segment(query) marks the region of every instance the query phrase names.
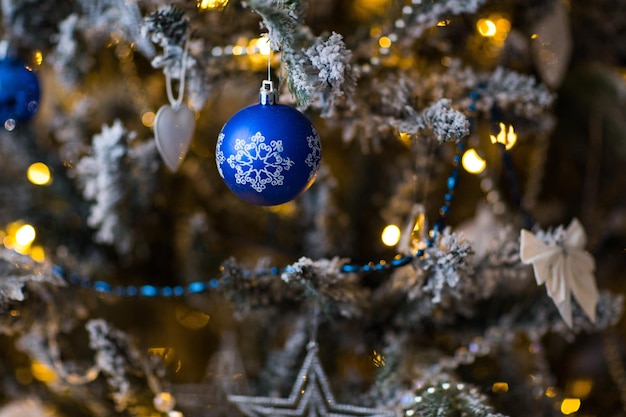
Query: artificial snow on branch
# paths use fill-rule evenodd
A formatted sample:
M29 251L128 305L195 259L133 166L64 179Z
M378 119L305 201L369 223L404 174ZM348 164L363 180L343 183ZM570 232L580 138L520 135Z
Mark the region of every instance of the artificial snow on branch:
M108 384L112 391L111 395L116 405L116 410L121 413L130 405L137 394L132 391L132 385L129 379L132 374L136 374L141 370L136 367L142 362L142 357L132 346L126 335L122 332L112 327L105 321L101 319L95 319L89 321L85 326L89 335L89 346L96 351L95 362L106 378Z
M82 157L76 166L77 180L82 189L84 198L93 202L87 222L89 226L97 229L95 240L101 243L113 244L120 254L127 254L133 246L134 240L132 210L148 207L155 182L151 180L158 167L156 161L156 149L152 140L138 144L134 149L129 146L135 134L126 130L120 121L116 120L112 126L103 125L101 133L94 135L92 154Z
M79 3L83 11L82 19L84 19L82 29L86 34L87 38L104 36L108 40L111 36L118 37L113 41L118 41L123 40L131 44L148 58L154 55L154 48L142 35L140 30L142 22L142 15L136 0L80 0Z
M452 103L450 99L439 99L420 113L417 113L410 105L404 108L406 115L403 120L392 121L398 131L415 135L423 135L427 137L433 137L441 144L448 142L456 142L469 134L469 120L464 114L452 108Z
M154 57L151 62L153 68L164 68L164 73L168 74L178 80L181 76L181 70L188 67L188 62L183 63L185 44L188 40L188 35L189 23L185 16L184 11L173 6L168 7L155 11L145 18L141 30L143 36L149 37L152 42L162 47L163 53Z
M356 88L356 76L351 63L352 55L351 51L346 48L342 35L332 32L331 36L325 41L319 38L316 39L314 45L304 50L312 65L318 71L317 80L313 80L313 85L317 93L315 98L316 104L322 108L322 117L330 117L336 105L336 100L342 97L351 100ZM350 101L351 105L355 104Z
M440 303L450 296L459 299L466 297L471 298L472 293L476 291L473 281L473 272L472 259L473 251L470 243L446 227L435 245L426 249L428 255L425 259L422 266L426 273L426 283L419 291L430 295L433 303Z
M48 58L52 64L59 79L67 86L72 86L88 72L96 62L92 55L82 53L86 49L92 51L96 50L109 42L117 44L121 42L126 43L150 59L155 53L153 46L141 35L140 30L142 19L141 13L136 2L131 0L81 0L76 7L69 10L59 9L68 13L60 15L56 30L49 38L54 46Z
M436 27L439 22L452 16L467 13L475 13L481 5L485 3L485 0L437 0L439 1L417 2L411 14L411 18L407 23L407 35L414 38L420 38L426 30Z
M30 257L18 254L17 252L0 247L0 303L4 304L10 301L23 301L25 297L23 289L28 283L43 283L56 286L63 286L65 283L62 278L52 272L49 264L36 262Z
M330 116L339 97L345 98L349 103L356 87L356 75L351 63L352 56L351 51L347 49L341 35L334 32L325 40L312 35L309 28L298 21L302 16L298 1L261 0L251 0L243 3L262 17L264 25L268 31L269 41L273 50L281 50L281 58L288 76L290 90L299 106L304 107L316 103L322 110L322 116Z

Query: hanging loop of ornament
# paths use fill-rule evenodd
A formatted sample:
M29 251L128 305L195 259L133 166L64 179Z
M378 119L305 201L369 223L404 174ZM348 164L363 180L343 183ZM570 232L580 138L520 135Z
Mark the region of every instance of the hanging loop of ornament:
M260 99L260 104L265 105L272 105L278 103L278 96L273 86L273 82L270 80L264 80L260 89L260 94L259 101Z
M188 54L189 45L187 41L185 44L183 53L180 65L180 71L178 91L178 96L175 98L173 94L171 74L168 72L166 72L166 90L167 96L171 106L176 110L178 109L183 100L185 84L186 70L186 65Z

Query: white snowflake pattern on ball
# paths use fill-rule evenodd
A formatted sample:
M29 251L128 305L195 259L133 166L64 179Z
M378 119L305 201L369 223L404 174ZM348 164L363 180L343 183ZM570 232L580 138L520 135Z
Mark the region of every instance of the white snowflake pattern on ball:
M307 137L308 146L312 150L307 156L305 162L311 169L308 180L310 181L316 173L321 161L321 145L319 137L314 128L312 131L313 135Z
M269 144L265 143L265 137L259 132L250 137L249 143L242 139L236 139L234 149L238 152L234 155L230 155L227 160L230 167L236 170L235 179L237 184L244 184L249 183L252 188L260 193L266 188L267 184L274 186L283 185L284 177L282 174L283 170L287 171L295 163L288 157L284 158L281 154L283 150L282 140L272 140Z
M218 139L216 149L217 147L216 154L217 168L219 173L222 178L224 178L224 175L221 166L226 160L224 153L222 149L222 146L225 135L223 135L225 134L220 132Z

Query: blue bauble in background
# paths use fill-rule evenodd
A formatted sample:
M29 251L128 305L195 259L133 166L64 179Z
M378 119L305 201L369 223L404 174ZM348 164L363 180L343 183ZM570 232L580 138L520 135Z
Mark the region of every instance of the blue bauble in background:
M313 125L302 113L291 107L275 103L275 97L271 89L267 95L262 88L261 103L249 106L240 110L227 121L219 135L216 148L216 159L218 171L228 187L240 198L252 204L267 206L282 204L295 198L307 189L314 182L321 160L321 146L320 139Z
M8 130L13 130L17 123L24 122L30 119L38 111L40 96L40 86L36 74L26 67L23 63L16 59L11 57L0 59L0 124Z

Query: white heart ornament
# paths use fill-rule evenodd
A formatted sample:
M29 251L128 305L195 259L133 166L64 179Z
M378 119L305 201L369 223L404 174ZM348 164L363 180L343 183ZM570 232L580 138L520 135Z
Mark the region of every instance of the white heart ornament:
M192 140L195 129L195 114L186 106L181 106L174 108L169 105L164 105L158 110L154 124L154 131L157 148L162 158L169 169L173 172L177 171L186 155Z

